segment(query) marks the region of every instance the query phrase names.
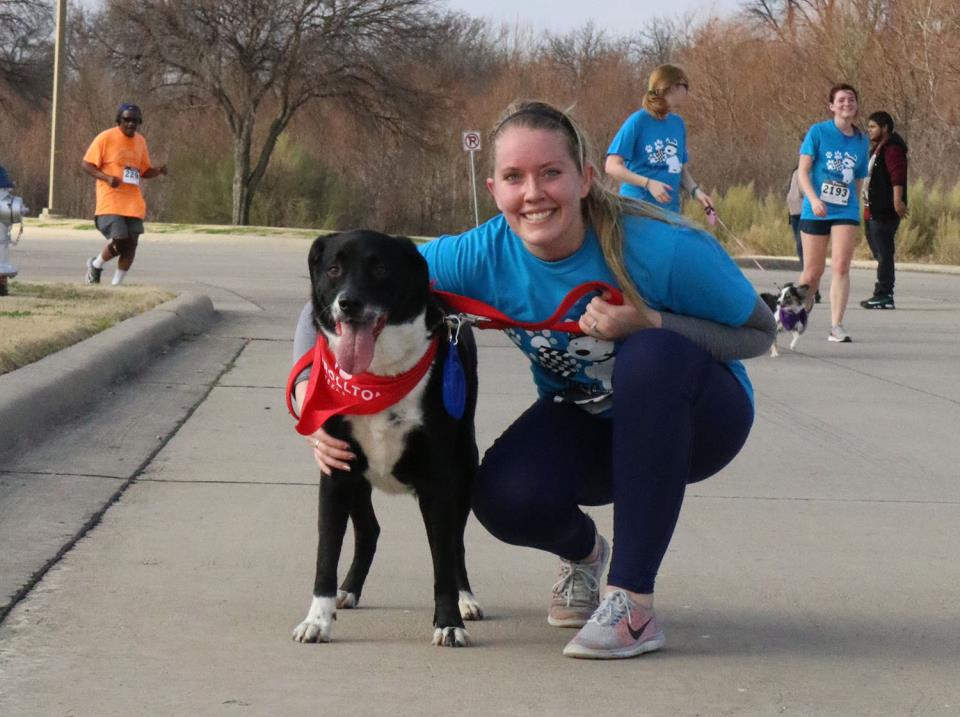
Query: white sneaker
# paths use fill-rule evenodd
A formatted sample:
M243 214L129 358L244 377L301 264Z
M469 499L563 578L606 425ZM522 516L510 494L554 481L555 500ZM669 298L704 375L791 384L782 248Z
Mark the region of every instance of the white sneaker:
M600 556L593 562L574 562L561 559L558 570L558 580L553 586L550 606L548 612L548 623L555 627L583 627L600 604L599 590L603 573L610 561L611 551L608 541L598 534L600 549Z
M832 327L828 337L828 341L836 343L849 343L853 340L846 332L841 324L839 324Z

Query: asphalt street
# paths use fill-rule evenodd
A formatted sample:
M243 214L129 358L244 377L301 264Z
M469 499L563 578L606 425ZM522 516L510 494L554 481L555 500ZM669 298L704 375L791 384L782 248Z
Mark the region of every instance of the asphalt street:
M546 625L546 609L556 566L552 556L499 543L471 518L467 534L467 566L487 619L468 625L474 646L460 650L431 647L432 577L426 540L415 501L378 494L374 502L384 531L360 609L340 611L331 644L297 644L289 636L309 605L316 546L317 468L282 404L296 318L308 295L307 238L147 234L127 281L206 293L221 317L206 333L176 342L137 376L90 396L90 413L49 427L32 447L0 463L0 604L16 602L0 626L0 713L6 717L61 715L558 715L960 715L960 567L957 528L960 523L960 275L899 272L896 311L864 311L857 304L874 285L871 270L855 270L846 328L855 341L844 346L827 342L828 306L820 305L796 350L747 362L758 400L755 426L743 453L720 474L691 488L658 581L657 610L668 640L663 651L636 659L598 663L563 658L560 650L573 633ZM478 432L482 452L535 396L524 358L498 333L482 332ZM101 241L93 231L30 228L12 256L23 280L79 281ZM746 271L762 291L795 277L795 271ZM590 509L603 532L611 533L611 509Z

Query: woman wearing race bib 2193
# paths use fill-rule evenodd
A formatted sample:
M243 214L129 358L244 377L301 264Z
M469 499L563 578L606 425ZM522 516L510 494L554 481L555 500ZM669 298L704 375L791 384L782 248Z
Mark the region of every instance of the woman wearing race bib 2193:
M829 108L834 118L811 125L800 149L798 178L804 197L800 223L804 262L799 282L810 286L808 311L812 308L812 298L819 287L825 268L827 245L831 244L831 281L830 294L831 328L828 340L838 343L847 343L851 341L842 324L849 293L849 270L854 249L859 237L860 215L859 197L862 183L868 172L869 146L868 137L854 124L859 108L857 92L851 85L839 84L830 89Z

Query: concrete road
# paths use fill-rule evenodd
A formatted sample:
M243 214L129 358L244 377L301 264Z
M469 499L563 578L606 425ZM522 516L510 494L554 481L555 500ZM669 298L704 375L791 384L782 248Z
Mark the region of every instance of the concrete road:
M304 238L146 237L129 281L206 291L224 317L210 333L174 348L134 382L95 398L89 417L51 431L0 473L0 564L14 579L0 576L0 601L31 585L0 627L0 713L6 717L58 715L555 715L960 715L960 566L957 531L960 520L960 277L900 272L895 312L866 312L855 304L872 289L873 274L856 270L847 327L854 344L827 343L827 306L819 306L797 352L747 363L757 391L757 421L747 446L730 468L690 490L658 583L657 609L668 638L664 651L637 659L604 663L569 660L559 654L572 632L548 627L544 617L556 562L548 555L500 544L472 520L466 538L471 577L489 618L469 626L475 647L455 651L431 647L431 573L425 538L414 500L377 495L376 505L383 528L379 551L359 610L340 611L330 645L300 645L289 638L308 606L313 575L317 473L283 406L282 388L290 362L292 328L307 293ZM499 335L484 332L481 341L481 451L533 398L524 358ZM23 279L77 280L100 242L94 233L33 229L13 254ZM88 524L93 525L34 585L30 578ZM759 288L791 278L792 273L747 271ZM609 536L611 510L592 511ZM133 479L114 503L116 488Z

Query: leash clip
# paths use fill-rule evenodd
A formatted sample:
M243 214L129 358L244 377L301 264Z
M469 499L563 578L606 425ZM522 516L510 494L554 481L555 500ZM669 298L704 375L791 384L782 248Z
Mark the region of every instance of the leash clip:
M448 341L451 345L457 346L460 332L464 323L469 321L468 315L462 314L449 314L443 318L447 325Z

